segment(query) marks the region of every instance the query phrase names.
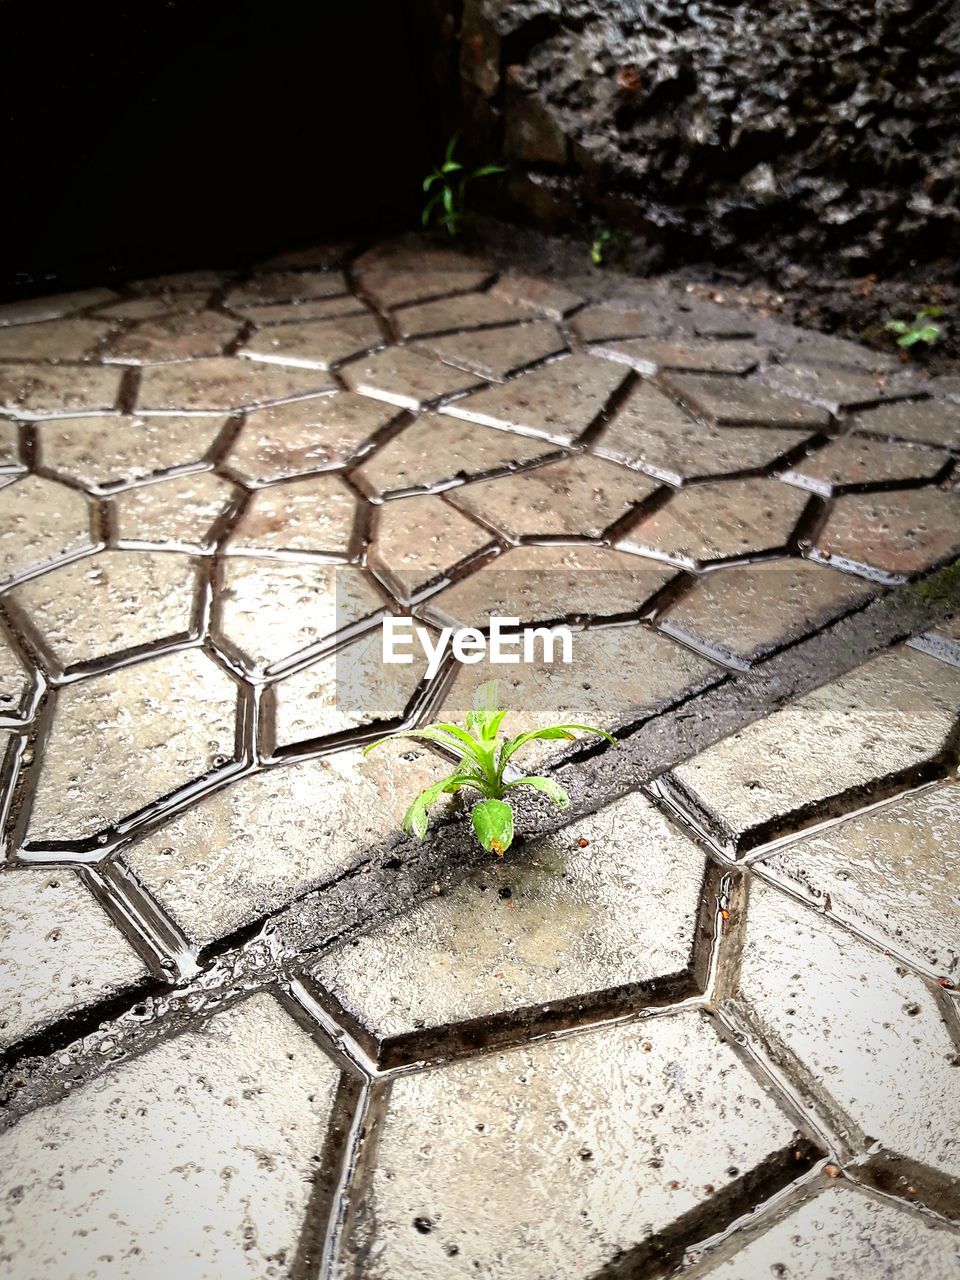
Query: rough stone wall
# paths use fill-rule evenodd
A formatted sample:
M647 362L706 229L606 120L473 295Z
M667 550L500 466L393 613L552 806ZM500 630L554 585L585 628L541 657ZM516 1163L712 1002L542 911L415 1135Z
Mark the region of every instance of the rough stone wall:
M661 266L680 260L744 261L766 267L814 261L856 274L955 257L960 240L960 6L951 0L796 0L787 3L725 3L717 0L475 0L431 0L433 39L446 42L473 146L486 155L501 146L512 164L507 189L511 204L552 229L586 231L592 222L627 228L650 245L650 257Z

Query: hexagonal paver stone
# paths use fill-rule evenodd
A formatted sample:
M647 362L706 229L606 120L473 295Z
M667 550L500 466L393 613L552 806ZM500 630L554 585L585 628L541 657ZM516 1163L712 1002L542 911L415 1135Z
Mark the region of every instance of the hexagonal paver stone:
M60 560L78 555L94 545L91 530L92 509L86 498L80 493L48 479L32 475L22 477L0 488L0 580L7 581L41 570Z
M765 376L772 386L791 394L803 397L823 406L835 413L846 408L855 408L885 401L905 398L917 394L918 384L906 374L872 373L826 366L811 366L799 364L771 366Z
M251 672L262 672L281 668L334 635L367 619L375 619L385 611L385 602L361 570L353 566L229 556L220 566L220 584L214 604L214 633L227 652Z
M960 1241L948 1225L901 1202L874 1195L847 1182L834 1182L820 1188L820 1193L789 1205L747 1239L739 1232L718 1251L719 1261L696 1275L721 1280L743 1280L747 1277L803 1276L808 1280L836 1280L840 1277L858 1277L862 1280L894 1280L898 1277L946 1277L960 1270Z
M673 496L667 504L647 516L615 544L621 549L658 556L678 565L696 567L728 559L742 559L759 553L785 550L808 501L805 494L769 479L747 479L686 488Z
M408 347L392 347L346 366L342 371L342 378L350 390L405 408L416 410L432 402L477 386L481 380L476 375L456 369L432 357L426 350L418 351Z
M775 1059L801 1081L803 1088L858 1146L879 1143L889 1151L938 1169L951 1176L960 1176L960 1095L954 1082L956 1046L925 983L879 951L756 879L751 888L736 1005L758 1033ZM860 1132L852 1135L845 1115Z
M672 606L658 624L661 629L731 665L745 669L768 654L826 626L830 621L862 605L876 594L876 589L849 577L801 560L783 559L747 566L735 566L702 576L691 590Z
M228 481L210 472L200 472L128 489L111 498L109 504L118 545L126 547L158 547L203 552L212 550L221 536L226 518L239 502L241 492Z
M4 994L0 1023L0 1046L6 1047L66 1015L72 1015L148 978L145 965L81 883L76 873L68 869L5 868L0 873L0 986Z
M352 478L374 498L420 490L438 490L451 487L465 479L491 472L508 472L523 463L547 457L557 450L540 441L453 420L437 414L428 413L406 426L399 435L388 441L356 469Z
M490 290L491 294L518 306L527 308L559 321L583 303L583 298L572 290L554 281L507 273L498 280Z
M219 1013L201 1028L161 1043L78 1089L56 1104L33 1112L2 1137L3 1197L0 1224L6 1243L5 1254L23 1274L36 1277L66 1274L212 1276L251 1280L282 1273L296 1253L339 1077L337 1068L269 995L256 995Z
M39 775L27 835L29 842L79 841L92 837L200 776L210 774L234 758L237 747L237 684L197 648L157 657L59 689L46 745L33 766Z
M344 294L348 292L346 283L342 274L334 271L325 272L276 271L260 273L247 282L231 289L226 298L227 305L232 307L255 306L326 298Z
M809 437L809 432L764 428L719 428L706 426L694 420L672 400L648 383L639 383L591 446L599 454L678 484L686 479L761 469L799 448Z
M378 509L369 560L370 566L398 599L409 600L429 584L445 577L448 571L460 562L495 544L490 532L461 514L438 496L426 495L389 502Z
M344 464L366 444L369 439L396 417L396 410L365 397L339 391L331 394L248 412L242 428L227 457L227 463L232 473L248 484L262 485L290 477L309 474Z
M960 670L911 649L901 646L870 661L850 673L799 698L764 719L756 721L675 768L668 777L671 792L700 819L726 848L745 852L784 829L789 830L831 814L854 810L899 779L910 779L922 765L937 759L949 741L960 697Z
M357 512L357 499L338 476L310 476L256 491L250 498L226 545L229 554L256 554L321 555L327 558L348 559L350 552Z
M858 815L768 856L760 866L817 905L938 976L960 977L960 786L955 783L910 796L893 805Z
M609 1014L668 994L676 998L694 990L693 947L704 868L704 854L665 821L646 799L636 793L529 846L521 861L484 865L442 897L433 898L324 957L311 974L348 1015L372 1050L385 1063L440 1051L452 1043L495 1041L519 1022L537 1025L573 1001L578 1014Z
M954 450L960 449L960 406L944 400L925 400L885 404L859 413L851 420L854 431L918 442Z
M489 293L460 295L408 306L394 312L391 318L400 336L405 338L454 332L462 330L517 323L527 318L526 313L500 297Z
M345 359L381 345L386 341L376 319L373 315L363 314L332 319L272 325L248 338L239 353L249 359L284 365L325 370Z
M0 326L30 324L71 314L116 300L118 296L115 291L107 288L99 288L84 291L19 300L0 306Z
M653 341L644 338L598 343L591 348L593 354L627 365L641 373L652 375L663 369L686 370L713 373L741 374L752 370L767 357L768 351L764 348L745 343L731 342L701 341L681 338Z
M732 425L814 429L830 424L830 415L826 409L782 394L754 380L713 374L668 373L662 375L660 379L665 388L696 414L717 426Z
M101 414L110 412L115 408L119 393L121 375L120 370L95 366L61 367L39 364L0 365L0 409L25 419L39 419L70 414Z
M200 635L199 563L178 553L108 550L55 570L18 587L8 597L23 629L45 654L54 672L59 674L81 668L97 660L129 654L150 645L185 640Z
M320 371L290 369L228 357L220 357L146 368L143 372L138 400L139 411L165 413L196 412L222 413L305 397L335 387L328 375Z
M596 538L656 490L657 482L614 464L585 454L507 476L472 483L451 491L449 501L504 533L511 541L526 537L562 536Z
M0 419L0 473L5 474L20 472L26 469L20 454L19 428L14 421L7 419Z
M504 381L508 374L563 351L566 345L555 326L545 321L536 321L526 324L454 334L432 339L424 339L415 344L417 348L426 348L446 363L472 372L492 381Z
M659 307L634 308L598 305L587 307L571 319L570 326L582 342L591 342L644 338L657 338L663 335L668 324L663 310Z
M403 743L386 747L366 759L358 749L280 766L251 775L209 796L124 851L123 859L195 944L202 947L254 923L292 901L336 879L368 858L371 850L401 839L400 823L411 796L444 773L445 763L419 746Z
M145 320L111 339L104 345L102 358L108 363L149 364L182 361L196 358L220 356L238 335L241 326L238 321L216 312L207 310L188 315L178 313Z
M559 621L576 616L606 618L639 614L647 601L675 575L651 561L598 546L545 545L513 547L481 569L458 581L429 602L431 611L456 624L488 627L490 616L519 617L522 623Z
M463 722L479 684L492 679L499 679L502 705L510 708L501 731L509 737L532 727L572 721L590 724L613 731L632 724L715 682L723 673L708 659L647 629L628 626L579 631L572 635L572 662L557 661L561 648L554 647L554 662L543 661L539 642L534 652L536 660L518 665L495 665L486 660L470 667L459 667L456 681L443 706L443 720ZM558 745L553 741L530 742L515 762L526 769L558 756ZM572 744L561 744L560 753L579 749ZM585 743L596 746L597 738L587 738Z
M361 259L355 265L359 275L363 294L368 296L381 308L388 309L453 294L460 294L482 289L492 278L492 271L479 260L451 254L445 259L436 256L432 259L385 259L380 262L367 264Z
M92 355L99 343L116 327L106 320L78 318L56 319L34 324L17 326L0 329L0 359L72 361L81 360Z
M715 305L701 300L692 302L688 296L679 301L675 292L671 300L671 312L675 307L677 325L683 331L691 332L702 338L715 338L727 341L735 339L750 339L756 335L757 321L750 313L729 305Z
M777 326L776 333L777 345L794 363L820 365L834 364L875 372L902 370L902 364L893 353L877 351L858 343L815 331L786 326Z
M359 1204L353 1250L364 1258L363 1273L372 1280L435 1276L513 1276L531 1280L590 1276L703 1204L761 1162L793 1161L794 1126L702 1015L693 1011L636 1024L604 1028L394 1078L380 1138L378 1162Z
M942 454L922 446L883 442L850 436L834 440L795 463L781 476L785 481L826 496L850 487L873 485L889 487L899 482L910 480L934 480L947 464Z
M4 633L0 631L0 723L11 723L21 721L28 713L31 697L35 684L35 678Z
M96 314L97 318L101 317L134 321L149 320L175 313L188 313L201 311L206 308L210 295L210 290L196 290L150 296L126 298L97 309Z
M289 746L349 732L374 723L401 720L418 691L426 673L426 661L419 650L413 652L410 664L384 664L382 632L378 628L350 644L340 647L332 654L267 687L263 698L264 751L268 755Z
M370 309L359 299L350 294L331 298L232 308L235 313L254 323L258 328L280 324L326 320L349 315L371 315Z
M38 464L56 474L76 481L96 493L103 493L142 480L170 472L193 470L203 465L227 424L227 418L165 416L149 418L113 415L95 417L48 419L36 428Z
M813 555L866 571L881 580L896 582L953 558L960 549L960 493L928 488L839 497L833 505L826 524L818 539Z
M504 385L485 389L443 406L441 411L466 420L568 444L578 437L598 418L627 375L621 367L583 355L574 355L555 360L544 366L520 375Z

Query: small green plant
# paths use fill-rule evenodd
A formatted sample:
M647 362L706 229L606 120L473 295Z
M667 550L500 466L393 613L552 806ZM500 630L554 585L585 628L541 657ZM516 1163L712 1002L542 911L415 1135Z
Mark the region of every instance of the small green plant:
M427 831L428 809L443 796L469 788L483 797L472 806L472 825L483 848L500 856L511 846L514 833L513 811L505 798L510 791L526 787L542 792L559 807L569 805L569 795L552 779L540 776L521 776L508 781L505 775L508 764L522 747L534 740L575 740L577 732L593 734L615 743L615 739L601 729L574 723L557 724L524 732L505 741L498 732L507 711L498 707L498 681L490 681L480 687L473 701L473 708L467 715L465 728L449 723L434 723L419 729L392 734L368 745L365 755L386 742L407 738L421 739L442 745L459 758L455 771L423 790L408 808L402 823L403 829L423 839Z
M885 331L897 335L897 345L905 349L921 342L930 346L934 345L942 335L941 326L928 322L942 316L943 310L939 307L930 307L917 312L912 323L901 320L890 320L884 326Z
M602 228L595 236L590 247L590 257L593 264L598 267L604 265L607 254L612 245L613 233L607 228Z
M421 222L426 227L433 220L447 231L450 236L457 236L469 214L464 206L467 186L474 180L506 172L503 166L488 164L469 172L455 158L454 153L459 136L455 134L448 143L443 162L423 180L423 192L430 192L432 188L436 188L423 208Z

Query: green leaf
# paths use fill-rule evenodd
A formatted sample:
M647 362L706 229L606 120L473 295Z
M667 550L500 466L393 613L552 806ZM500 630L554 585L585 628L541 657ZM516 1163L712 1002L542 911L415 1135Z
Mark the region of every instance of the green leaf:
M513 839L513 815L511 807L502 800L488 799L474 804L471 817L474 829L483 848L501 856L510 846Z
M479 178L485 176L503 173L506 172L506 168L500 165L490 164L474 170L470 176L473 178Z
M506 790L524 787L533 788L545 794L556 804L563 809L570 805L570 798L564 789L551 778L540 776L528 776L512 782L507 786Z
M442 795L456 793L469 782L457 772L425 788L416 798L405 814L401 824L404 831L411 832L419 839L423 839L427 829L427 814L429 809Z
M442 178L442 174L438 171L434 171L423 180L422 188L424 192L427 192L434 183Z
M446 161L441 168L441 173L445 174L462 170L463 166L459 163L454 161Z
M445 186L442 195L444 206L448 214L455 216L454 203L454 195L453 190L450 186Z
M554 740L561 739L569 741L575 740L577 732L592 734L605 738L612 744L616 745L616 739L604 730L582 724L573 723L550 726L521 734L504 744L500 751L498 765L501 774L505 765L516 752L530 741L539 740Z
M908 348L916 344L920 339L920 331L916 330L911 330L897 340L897 345L903 348Z
M884 327L888 332L899 334L909 334L909 327L906 322L897 320L889 320Z
M451 137L448 143L444 158L447 163L451 162L453 158L453 153L459 138L459 132L455 132Z
M939 340L941 333L940 327L934 325L925 325L917 331L917 336L918 340L928 344L932 344Z
M365 755L387 742L404 739L420 739L436 743L456 752L461 756L470 754L476 762L482 766L483 762L482 750L476 742L457 726L434 724L416 730L402 731L388 735L366 746L363 753Z
M937 318L943 316L943 308L938 306L933 306L919 311L915 317L915 325L919 325L925 318Z

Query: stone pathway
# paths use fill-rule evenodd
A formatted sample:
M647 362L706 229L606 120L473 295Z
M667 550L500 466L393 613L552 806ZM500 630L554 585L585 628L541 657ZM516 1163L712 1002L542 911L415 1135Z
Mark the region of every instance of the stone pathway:
M0 309L0 683L5 861L0 869L0 1035L9 1126L0 1138L0 1275L8 1277L508 1277L791 1277L938 1280L960 1273L960 789L956 781L960 667L954 562L960 551L960 394L871 351L652 283L542 279L452 251L399 242L365 250L333 245L234 274L203 271ZM387 728L462 716L481 680L500 675L511 727L573 717L618 730L620 747L529 752L539 771L559 770L575 804L559 818L534 801L521 808L522 839L502 862L477 850L453 804L420 846L396 830L408 800L444 763L429 747L399 745L363 759L360 747ZM574 663L468 667L382 666L379 623L392 612L431 626L484 624L492 613L573 628Z

